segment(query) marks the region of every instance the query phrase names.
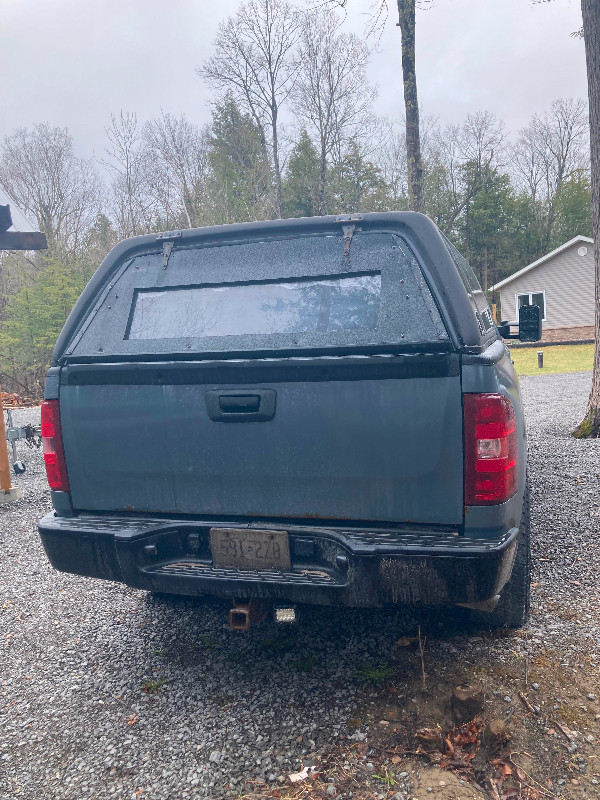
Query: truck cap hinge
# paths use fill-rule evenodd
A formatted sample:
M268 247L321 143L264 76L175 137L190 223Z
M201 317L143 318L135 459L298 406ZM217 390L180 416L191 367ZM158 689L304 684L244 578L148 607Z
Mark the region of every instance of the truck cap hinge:
M163 270L167 269L169 258L173 249L174 245L174 241L164 241L163 244L163 262L162 266Z
M350 253L350 249L353 235L355 231L355 225L343 225L342 229L344 236L344 258L348 259Z
M346 214L337 216L335 220L336 223L342 223L342 229L344 238L344 259L348 259L350 252L352 237L357 229L355 223L363 219L363 215L359 214ZM344 223L351 223L349 224L343 224Z
M163 270L167 269L170 256L174 246L174 239L181 237L181 231L168 231L157 236L156 241L163 241L163 262L162 266Z

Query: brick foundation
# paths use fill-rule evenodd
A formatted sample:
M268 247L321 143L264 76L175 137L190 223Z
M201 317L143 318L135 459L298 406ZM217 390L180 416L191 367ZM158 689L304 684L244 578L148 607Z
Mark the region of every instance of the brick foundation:
M594 340L594 326L581 326L583 327L561 328L549 329L543 330L541 343L553 342L557 342L589 340Z

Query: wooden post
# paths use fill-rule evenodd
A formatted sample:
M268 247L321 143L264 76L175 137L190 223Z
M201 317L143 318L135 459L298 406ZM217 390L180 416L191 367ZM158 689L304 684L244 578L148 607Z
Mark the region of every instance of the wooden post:
M10 466L9 462L4 417L4 410L2 406L2 410L0 426L0 490L7 494L11 488Z
M13 226L10 210L10 205L1 205L0 210L0 250L38 250L47 249L47 240L45 234L38 232L26 232L10 231L9 228ZM22 495L19 489L11 486L11 478L7 444L1 388L0 389L0 504L19 499Z
M19 499L22 495L18 489L11 486L11 478L5 427L4 418L4 409L1 399L0 400L0 504ZM0 389L0 398L1 398L1 387Z

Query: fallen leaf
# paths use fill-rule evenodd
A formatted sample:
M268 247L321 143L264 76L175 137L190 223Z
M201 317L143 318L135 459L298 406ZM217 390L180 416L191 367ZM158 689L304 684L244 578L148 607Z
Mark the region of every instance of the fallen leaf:
M289 777L290 782L295 783L300 782L307 779L310 773L308 768L305 767L301 772L290 774Z
M434 728L421 728L415 732L415 739L417 739L421 745L427 748L434 748L443 751L443 738L441 728L437 726Z
M526 782L527 778L526 774L521 768L517 766L516 769L516 774L520 782Z

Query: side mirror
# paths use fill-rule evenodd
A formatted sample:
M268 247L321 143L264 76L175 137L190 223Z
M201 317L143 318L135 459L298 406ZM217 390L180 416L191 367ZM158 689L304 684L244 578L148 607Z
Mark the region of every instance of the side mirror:
M518 313L519 315L518 322L501 321L498 326L498 331L503 339L518 339L524 342L536 342L541 340L542 336L542 329L541 308L536 305L520 306ZM518 333L512 334L509 329L518 325Z
M502 338L510 338L510 324L507 320L502 320L498 326L498 330Z
M541 340L542 336L542 327L541 310L539 306L535 305L524 305L519 308L519 332L518 337L521 342L536 342Z

